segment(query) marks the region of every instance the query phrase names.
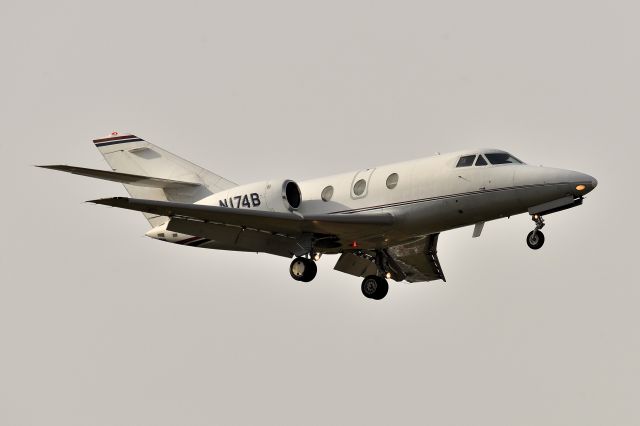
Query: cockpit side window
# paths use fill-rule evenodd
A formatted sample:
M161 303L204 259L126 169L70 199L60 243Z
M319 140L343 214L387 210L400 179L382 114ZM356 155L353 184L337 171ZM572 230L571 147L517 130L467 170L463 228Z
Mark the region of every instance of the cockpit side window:
M475 163L475 166L485 166L488 164L487 162L482 155L479 155Z
M494 165L505 164L524 164L520 160L510 154L506 153L488 153L484 154L490 163Z
M456 166L457 167L465 167L472 166L476 157L476 155L470 155L468 156L464 156L460 158Z

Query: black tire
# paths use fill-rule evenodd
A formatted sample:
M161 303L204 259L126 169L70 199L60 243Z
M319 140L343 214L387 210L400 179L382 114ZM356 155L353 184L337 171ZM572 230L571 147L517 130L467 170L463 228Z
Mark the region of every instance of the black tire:
M304 259L307 264L307 268L305 271L303 279L300 281L305 282L309 282L313 280L316 276L317 272L317 267L316 263L312 260L308 259Z
M297 281L304 282L309 282L314 279L317 273L317 267L314 261L306 258L298 257L293 260L290 266L290 274L293 279Z
M527 236L526 242L527 242L528 247L534 250L538 250L539 249L544 245L545 239L544 234L540 231L531 231Z
M379 283L378 293L377 291L376 297L373 298L376 300L380 300L384 298L388 293L389 287L388 283L386 279L381 277L376 277Z
M365 277L362 283L361 288L363 295L368 298L375 300L380 300L386 296L388 292L388 282L384 278L372 275Z

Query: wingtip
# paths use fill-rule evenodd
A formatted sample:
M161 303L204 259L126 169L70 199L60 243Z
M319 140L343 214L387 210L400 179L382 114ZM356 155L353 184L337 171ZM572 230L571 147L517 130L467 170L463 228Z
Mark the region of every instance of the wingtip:
M104 198L91 200L87 200L86 203L91 203L95 204L112 206L117 202L122 201L126 201L129 199L126 197L111 197L109 198Z
M86 203L99 204L103 204L103 201L107 199L102 198L104 199L98 199L88 200L84 202Z
M56 164L52 165L34 165L34 167L59 171L62 171L69 172L71 168L71 166L64 165L60 164Z

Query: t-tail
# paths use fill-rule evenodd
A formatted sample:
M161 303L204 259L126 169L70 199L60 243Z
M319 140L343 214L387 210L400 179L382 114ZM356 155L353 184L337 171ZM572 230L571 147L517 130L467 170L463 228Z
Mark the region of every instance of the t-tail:
M173 154L134 135L113 132L109 136L93 140L93 142L113 171L99 170L63 165L41 166L47 168L122 183L131 197L145 199L186 203L193 203L214 193L237 186L238 185L216 174ZM167 221L167 217L148 213L143 213L153 228Z

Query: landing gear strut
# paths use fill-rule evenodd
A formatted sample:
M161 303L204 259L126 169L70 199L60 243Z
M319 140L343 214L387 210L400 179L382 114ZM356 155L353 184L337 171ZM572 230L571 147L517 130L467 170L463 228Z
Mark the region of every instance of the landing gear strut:
M380 300L386 296L389 288L387 280L381 277L373 275L365 277L362 283L361 287L363 295L368 298L376 300Z
M309 282L313 280L317 273L317 267L314 261L310 259L302 257L296 257L292 262L290 266L290 274L293 279L297 281L305 282Z
M527 244L530 248L535 250L540 249L543 245L545 241L544 235L541 231L545 224L543 218L537 214L532 215L532 219L536 224L535 229L528 234L527 239Z

